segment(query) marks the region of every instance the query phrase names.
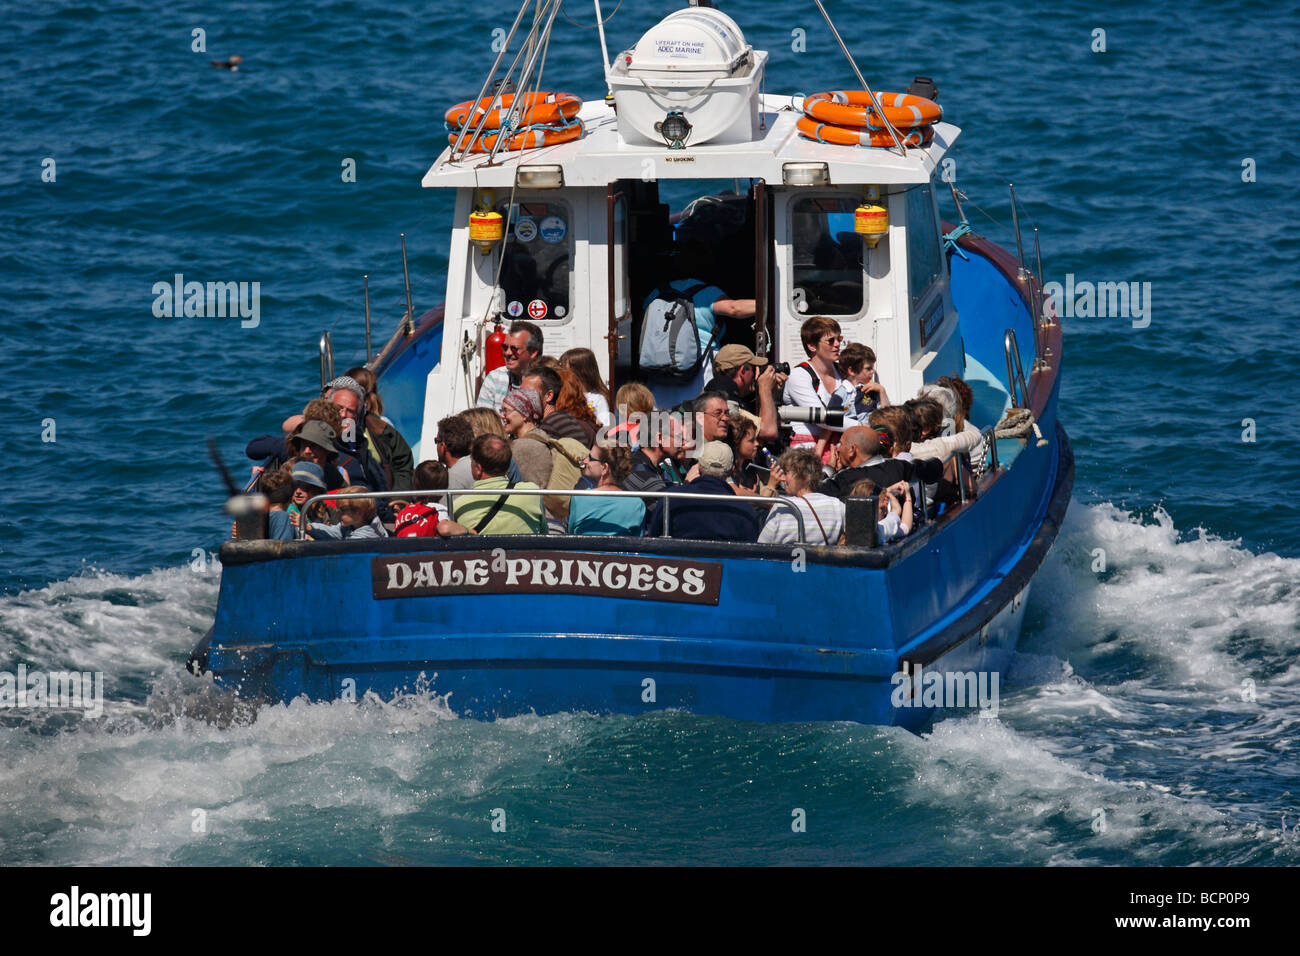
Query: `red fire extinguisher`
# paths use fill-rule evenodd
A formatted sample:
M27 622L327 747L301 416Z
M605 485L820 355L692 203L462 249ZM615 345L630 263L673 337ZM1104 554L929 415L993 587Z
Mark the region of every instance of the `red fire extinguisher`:
M486 340L484 357L485 361L484 372L489 372L504 365L504 347L506 336L499 322L495 324L493 333Z

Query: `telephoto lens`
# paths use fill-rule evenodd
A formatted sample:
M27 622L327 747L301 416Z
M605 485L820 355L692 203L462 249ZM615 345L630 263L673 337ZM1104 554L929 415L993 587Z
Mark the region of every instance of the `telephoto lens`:
M790 375L790 367L789 363L772 363L772 369L778 374Z
M783 406L777 410L780 418L783 422L799 422L836 427L842 427L844 420L844 410L830 410L819 407Z

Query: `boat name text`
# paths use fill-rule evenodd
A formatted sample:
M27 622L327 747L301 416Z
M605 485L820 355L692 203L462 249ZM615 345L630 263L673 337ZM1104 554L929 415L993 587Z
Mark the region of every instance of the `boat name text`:
M521 593L558 593L712 605L718 605L722 571L722 564L668 559L533 551L508 553L499 547L489 554L401 557L376 557L372 559L372 585L374 599L418 596Z

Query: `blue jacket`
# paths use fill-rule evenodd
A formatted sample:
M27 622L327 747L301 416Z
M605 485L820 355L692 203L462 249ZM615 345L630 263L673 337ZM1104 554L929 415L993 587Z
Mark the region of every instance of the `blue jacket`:
M673 501L669 513L669 536L679 539L756 542L760 529L760 521L755 509L749 505L734 500L729 502ZM736 498L735 492L723 478L702 475L694 481L665 488L670 492L688 492ZM658 535L662 526L663 500L656 504L647 523L647 535Z

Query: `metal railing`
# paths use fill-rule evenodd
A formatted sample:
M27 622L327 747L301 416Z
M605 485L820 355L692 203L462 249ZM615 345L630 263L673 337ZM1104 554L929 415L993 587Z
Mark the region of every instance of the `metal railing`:
M321 333L319 344L321 388L325 387L326 383L334 378L334 361L331 332L326 330Z
M322 501L361 499L392 499L408 501L448 498L449 515L456 495L470 495L489 499L506 496L551 497L615 497L664 500L661 535L667 537L670 524L670 501L681 500L707 501L712 503L761 505L769 508L777 504L789 505L799 529L799 544L807 544L804 518L795 498L788 496L727 496L694 492L569 490L549 489L525 489L517 488L442 489L430 491L398 491L334 493L321 493L310 498L300 509L302 516L298 530L298 539L305 538L308 521L305 516L314 505Z
M1029 408L1029 395L1020 358L1017 339L1013 329L1007 328L1004 337L1004 347L1007 367L1008 385L1012 407ZM1021 396L1018 400L1016 391L1018 383Z

